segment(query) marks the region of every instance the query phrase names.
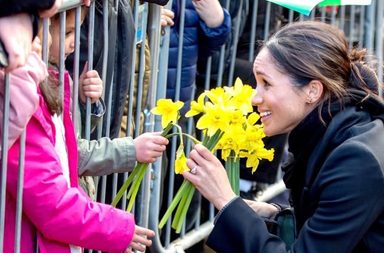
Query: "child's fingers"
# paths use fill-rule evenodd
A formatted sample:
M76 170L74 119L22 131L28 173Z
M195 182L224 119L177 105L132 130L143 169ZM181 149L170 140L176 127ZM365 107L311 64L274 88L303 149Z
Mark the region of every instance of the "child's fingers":
M89 85L87 86L94 84L101 84L101 80L99 78L93 77L88 77L88 76L84 78L83 81L83 85Z
M81 76L85 76L88 71L88 61L86 61L84 65L83 70L81 74Z
M90 71L85 71L84 76L84 77L89 78L98 78L100 79L98 72L95 70L88 70Z
M41 57L42 49L41 41L40 41L39 37L37 37L33 40L32 47L32 51L35 52Z

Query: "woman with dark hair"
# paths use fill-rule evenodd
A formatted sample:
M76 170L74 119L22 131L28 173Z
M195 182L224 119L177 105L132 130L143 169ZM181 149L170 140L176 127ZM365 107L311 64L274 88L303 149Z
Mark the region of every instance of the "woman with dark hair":
M344 35L338 28L324 23L312 21L304 21L285 26L267 41L257 56L253 66L257 82L257 94L252 101L259 111L267 137L289 132L289 151L293 156L292 163L284 169L284 181L291 194L291 202L295 213L298 235L294 243L287 249L282 240L268 232L263 218L275 215L280 209L274 205L258 202L248 204L234 194L228 182L227 176L219 160L201 145L196 145L189 155L188 166L197 173L184 172L184 177L193 183L200 192L220 210L207 244L218 252L275 252L382 252L384 245L384 142L384 101L376 94L381 87L374 71L364 63L365 50L349 49Z

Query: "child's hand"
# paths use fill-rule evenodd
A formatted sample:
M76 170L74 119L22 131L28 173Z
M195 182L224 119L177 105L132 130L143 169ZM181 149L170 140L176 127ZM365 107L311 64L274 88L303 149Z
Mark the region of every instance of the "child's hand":
M208 27L213 28L220 26L223 23L224 19L224 13L222 7L219 2L218 0L192 0L192 2L197 12L201 19L205 22Z
M174 24L174 20L173 22L174 16L174 15L173 11L170 10L163 7L161 7L161 16L160 23L162 27L169 26L173 26Z
M148 132L140 135L133 140L136 151L136 159L138 162L147 163L152 163L159 157L160 157L165 150L168 143L168 139L162 136L161 136L159 132L151 132L153 133Z
M42 56L42 47L41 42L38 36L36 36L32 43L32 52L34 52L40 56L41 59Z
M91 100L91 103L94 103L98 101L102 95L103 89L102 81L97 71L95 70L87 71L88 67L88 63L86 63L83 70L82 74L80 75L79 84L79 96L82 103L84 104L86 103L86 99L88 96Z
M146 247L147 247L151 246L152 242L152 241L146 238L150 238L155 236L155 232L146 228L141 227L136 225L134 235L132 240L129 246L124 252L125 253L132 253L136 250L142 252L144 252Z

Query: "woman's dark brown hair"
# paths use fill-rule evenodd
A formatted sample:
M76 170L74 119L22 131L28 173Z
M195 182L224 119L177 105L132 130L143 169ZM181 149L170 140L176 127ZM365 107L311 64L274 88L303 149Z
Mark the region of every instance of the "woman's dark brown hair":
M325 103L330 103L332 99L339 99L342 105L343 97L348 94L348 89L352 88L366 91L368 93L377 93L379 87L379 83L375 72L365 64L364 60L366 52L364 49L357 49L349 50L347 41L343 32L336 27L322 22L314 21L304 21L292 23L284 27L276 33L266 42L264 46L272 56L276 65L281 71L289 76L294 84L298 87L306 86L312 80L318 80L322 82L324 87L324 92L321 104L319 107L319 111Z

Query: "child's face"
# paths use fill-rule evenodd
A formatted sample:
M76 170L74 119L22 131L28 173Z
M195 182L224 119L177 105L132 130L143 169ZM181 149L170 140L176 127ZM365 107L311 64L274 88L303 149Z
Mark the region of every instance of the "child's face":
M51 20L50 32L52 37L52 43L50 49L49 62L56 65L59 65L60 53L60 18L56 17ZM75 46L75 13L76 12L72 11L67 12L66 21L65 37L64 44L64 60L69 55L74 52Z

